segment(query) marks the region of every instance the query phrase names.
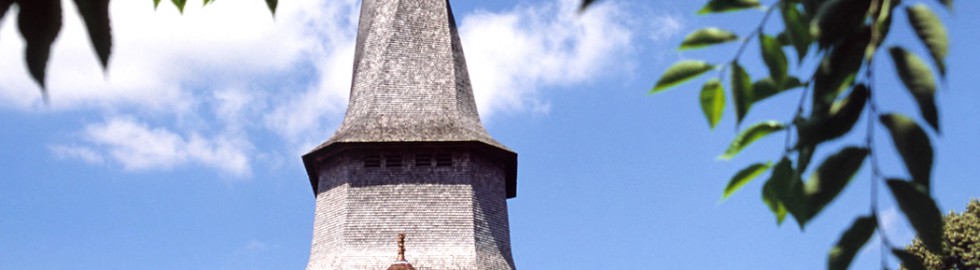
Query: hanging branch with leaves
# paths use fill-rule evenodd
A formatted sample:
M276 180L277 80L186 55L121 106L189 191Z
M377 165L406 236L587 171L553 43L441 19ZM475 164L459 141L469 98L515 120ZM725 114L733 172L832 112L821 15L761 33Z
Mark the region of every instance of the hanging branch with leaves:
M895 12L903 8L910 26L926 49L941 78L945 78L948 37L942 22L925 3L905 4L898 0L781 0L764 7L758 0L710 0L697 14L712 14L757 9L765 11L757 27L741 39L735 32L717 27L698 29L686 36L680 46L680 50L693 50L741 40L741 44L731 61L719 65L700 60L682 60L669 67L656 82L650 93L657 93L693 80L716 69L718 76L705 81L700 92L700 105L710 128L716 127L728 102L723 81L727 80L737 127L746 118L752 106L778 94L795 92L800 97L793 114L783 121L767 120L742 129L720 158L731 159L753 142L779 132L786 132L784 150L775 165L770 161L754 163L736 173L724 189L723 198L727 198L749 182L769 172L769 178L762 186L763 202L774 214L779 225L790 214L802 228L835 199L852 180L865 162L869 161L872 171L871 207L869 215L857 217L829 253L828 269L847 269L860 248L878 231L883 246L891 248L893 254L907 269L922 269L921 261L891 243L881 229L878 212L877 186L882 183L889 188L896 201L928 250L941 251L942 218L930 192L933 152L929 133L940 134L938 111L935 103L936 81L929 63L900 45L883 46L892 27ZM873 69L877 54L885 51L890 56L901 81L918 105L920 115L929 128L924 130L917 121L900 113L881 113L873 97L876 92ZM909 179L884 179L878 164L873 139L878 123L888 130L909 174ZM808 169L816 149L847 134L862 132L854 127L865 111L868 119L864 141L838 150L825 159L814 169ZM740 58L753 40L757 44L768 73L754 79L741 64ZM791 73L787 52L794 54L798 70L814 70L813 74ZM767 32L768 21L773 15L781 18L782 29ZM952 0L939 0L948 10L952 9ZM593 1L585 0L581 8L586 9ZM883 254L882 265L888 264Z

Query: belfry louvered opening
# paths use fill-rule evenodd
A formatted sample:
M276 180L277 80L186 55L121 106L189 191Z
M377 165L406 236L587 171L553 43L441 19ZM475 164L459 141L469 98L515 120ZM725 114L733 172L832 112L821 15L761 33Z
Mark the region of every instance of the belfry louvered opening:
M451 166L453 165L453 160L452 155L453 154L444 152L442 153L437 153L435 156L435 160L436 166L440 167Z
M416 154L415 159L415 166L418 167L428 167L433 166L432 154Z
M401 154L386 154L385 157L385 167L393 168L396 167L402 167L403 165L403 158Z
M369 168L376 168L381 167L381 156L378 154L365 154L364 157L364 167Z

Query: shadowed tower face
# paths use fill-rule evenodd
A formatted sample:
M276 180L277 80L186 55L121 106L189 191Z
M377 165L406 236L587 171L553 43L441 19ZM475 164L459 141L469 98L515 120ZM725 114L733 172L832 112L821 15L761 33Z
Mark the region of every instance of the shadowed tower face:
M514 269L510 246L506 199L516 196L516 154L494 140L484 129L477 113L464 57L450 5L447 0L363 0L361 9L349 105L344 121L332 137L302 157L317 200L311 253L307 269L386 269L394 261L393 236L405 233L408 262L417 269Z

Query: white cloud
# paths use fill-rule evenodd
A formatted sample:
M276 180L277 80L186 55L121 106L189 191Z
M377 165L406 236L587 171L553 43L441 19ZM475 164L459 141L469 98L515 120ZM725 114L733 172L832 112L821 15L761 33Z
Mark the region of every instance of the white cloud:
M82 152L103 152L94 156L108 156L128 170L142 170L162 168L169 168L179 165L190 163L202 164L237 176L250 175L249 158L245 152L251 147L237 139L220 136L208 138L195 134L185 137L167 129L159 127L153 128L129 118L123 117L110 119L103 123L93 124L86 127L83 136L85 140L97 146L99 150L82 150Z
M262 1L217 1L210 6L189 5L182 16L166 1L156 11L148 1L113 1L111 7L114 41L109 71L103 75L72 1L64 0L65 25L55 45L47 73L52 105L44 106L37 86L31 81L21 61L11 60L0 66L0 105L23 113L54 112L68 113L93 112L106 118L105 122L88 123L74 142L57 142L49 148L56 157L80 159L91 164L118 164L128 170L164 169L195 164L238 176L249 176L254 156L276 160L278 153L294 156L329 137L343 115L348 96L359 7L358 0L304 1L281 1L275 19L270 15ZM586 83L615 72L626 72L633 59L635 37L674 35L679 27L676 20L657 18L651 22L663 25L664 32L635 34L632 29L641 29L627 7L617 1L603 1L579 16L576 0L553 0L521 5L511 10L495 12L485 11L457 15L478 106L484 119L498 113L546 113L550 106L545 89ZM15 16L11 12L0 24L0 59L22 59L23 44L16 30Z
M633 61L628 58L633 51L634 34L631 30L632 16L619 4L609 1L594 5L585 13L578 13L579 1L562 0L533 5L523 5L509 11L499 12L482 11L462 18L460 31L478 106L483 117L487 118L501 111L522 112L546 112L551 105L540 95L544 88L580 84L616 72L628 72L628 68L621 64Z
M90 164L102 164L104 160L103 156L91 148L80 146L57 145L49 146L49 150L57 157L62 159L75 158L80 159Z

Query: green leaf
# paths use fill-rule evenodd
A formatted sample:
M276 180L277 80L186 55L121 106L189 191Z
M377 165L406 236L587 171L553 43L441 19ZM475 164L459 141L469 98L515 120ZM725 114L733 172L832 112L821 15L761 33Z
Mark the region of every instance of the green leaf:
M795 4L785 1L780 1L780 8L784 24L786 29L785 31L797 53L798 62L802 62L803 58L807 55L812 39L807 22L800 13Z
M784 203L779 199L774 187L771 181L767 181L763 186L762 197L763 202L767 205L770 210L775 216L777 221L777 225L781 225L787 215L788 211Z
M270 11L274 16L277 8L278 0L266 0L266 3Z
M900 79L915 99L918 105L923 117L937 133L940 132L938 117L938 111L935 104L935 83L931 69L925 63L922 59L900 47L891 47L889 51L896 66Z
M871 4L871 0L825 0L821 5L816 17L816 24L810 27L819 31L818 44L821 49L829 48L833 45L847 39L852 35L858 32L864 22Z
M753 103L757 103L765 99L788 90L804 86L798 78L791 76L784 80L781 87L777 86L777 83L771 78L764 78L757 81L752 84L753 94L754 99Z
M204 7L205 6L213 2L215 0L204 0L203 3Z
M830 251L828 263L828 269L835 269L844 270L848 269L854 257L870 238L874 233L876 226L876 218L873 216L866 216L856 219L849 229L841 236L834 248Z
M829 107L842 91L850 87L854 80L856 74L862 66L865 58L867 47L870 41L870 30L864 27L863 30L853 38L847 39L837 46L831 49L829 55L824 58L814 75L814 86L813 111L818 114L826 112Z
M922 128L912 120L900 114L886 114L880 116L880 120L888 129L891 135L894 144L897 150L902 157L906 167L914 181L928 190L930 189L930 185L931 171L933 163L933 149L928 136Z
M892 249L892 253L901 261L901 265L903 269L912 270L928 270L923 264L922 259L915 255L904 250L898 249Z
M835 199L838 194L844 189L863 164L868 152L866 148L848 147L827 158L809 178L804 189L809 209L807 217L808 220L817 215L828 204Z
M723 195L722 200L727 198L736 191L749 182L758 176L767 171L768 171L772 164L770 161L765 163L759 163L753 164L743 169L737 173L732 178L726 187Z
M943 77L947 73L944 60L948 52L948 39L947 32L941 21L925 4L920 3L906 8L908 18L918 37L925 45L928 49L939 70L939 72Z
M764 184L763 199L772 210L774 204L783 209L781 213L774 211L777 216L777 223L781 223L787 211L794 216L799 224L800 228L804 227L807 221L806 206L805 196L803 190L803 184L793 169L791 159L784 157L775 166L769 180Z
M705 117L708 121L711 129L715 128L722 116L725 105L725 99L723 86L718 79L711 79L703 85L700 95L700 104Z
M770 36L760 33L759 36L760 46L763 59L767 66L770 72L770 76L777 84L781 84L787 76L788 68L788 61L782 49L780 42L776 39Z
M776 121L766 121L755 124L743 130L738 134L725 152L725 153L719 157L726 160L731 158L738 154L743 149L752 143L770 134L785 129L784 125Z
M109 14L109 0L75 0L78 11L85 23L91 41L94 49L102 65L103 69L107 68L109 58L111 53L112 41Z
M799 144L804 145L815 145L820 143L838 138L849 132L860 117L863 111L870 93L867 87L863 84L858 84L845 99L838 101L833 104L828 112L827 116L821 115L816 115L797 124L798 132L800 137Z
M706 72L712 70L715 66L702 61L692 60L683 60L670 67L659 79L650 93L656 93L670 88L685 82L705 73Z
M893 194L900 208L904 213L912 227L916 229L918 237L923 243L927 249L937 254L942 254L943 228L943 220L940 212L935 202L928 193L927 189L916 183L893 179L889 179L887 183Z
M731 80L733 97L736 114L736 125L740 124L751 107L755 99L752 87L752 82L747 72L740 66L738 62L733 62L732 65Z
M717 13L734 11L741 10L749 8L753 8L760 7L761 5L758 0L712 0L707 4L700 10L699 10L698 14Z
M186 2L186 0L171 0L173 4L177 7L181 14L183 12Z
M707 28L703 28L695 31L685 37L680 46L680 50L694 49L733 41L739 38L733 33L729 31L712 27Z
M159 6L159 2L160 4L161 0L153 0L154 4L154 9L155 9Z
M18 17L18 24L19 30L26 43L25 56L29 71L33 78L42 87L42 94L45 90L45 75L46 67L50 54L52 44L58 35L62 25L62 9L60 0L32 0L30 1L18 1L20 11Z
M890 31L891 25L893 18L894 10L898 5L901 0L880 0L881 7L878 16L877 25L877 29L875 29L879 34L878 39L874 45L875 50L881 42L886 39Z

